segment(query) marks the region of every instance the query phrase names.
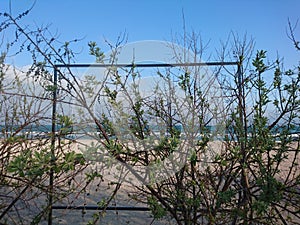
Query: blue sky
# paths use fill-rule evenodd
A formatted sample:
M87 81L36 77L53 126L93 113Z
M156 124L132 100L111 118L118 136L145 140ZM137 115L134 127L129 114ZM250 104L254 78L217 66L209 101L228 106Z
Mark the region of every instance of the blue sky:
M286 33L288 17L294 24L300 17L299 11L300 5L300 0L204 0L154 0L150 1L134 0L89 0L85 1L63 0L54 0L50 1L42 0L36 0L33 10L22 22L31 26L51 24L52 32L59 32L61 41L77 38L84 38L79 47L83 49L81 55L77 58L81 62L87 62L92 59L85 56L87 49L87 42L96 40L105 51L104 38L114 42L120 33L126 32L128 36L128 42L147 40L172 40L172 33L181 33L183 25L182 12L184 12L186 26L187 30L193 30L200 33L204 41L210 41L209 51L213 51L220 47L220 40L225 41L231 31L243 36L247 32L247 36L255 38L256 48L268 50L270 59L274 59L278 54L285 59L287 65L296 65L299 61L299 55L294 48ZM30 0L25 1L11 0L11 11L15 15L31 6L34 1ZM9 11L9 0L0 0L0 10ZM300 40L300 23L297 34ZM27 63L24 58L22 63Z

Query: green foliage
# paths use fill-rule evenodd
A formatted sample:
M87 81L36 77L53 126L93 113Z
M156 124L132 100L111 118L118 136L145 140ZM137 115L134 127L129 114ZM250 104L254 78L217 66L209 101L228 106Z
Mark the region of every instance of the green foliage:
M7 110L1 105L1 109L6 112L1 119L7 126L3 128L3 133L7 135L1 141L1 184L6 185L14 190L9 193L20 193L24 184L32 191L38 188L48 196L48 205L53 203L50 198L59 199L75 190L68 188L72 182L85 190L95 181L103 182L106 178L99 168L110 170L115 161L125 163L134 169L153 165L164 166L164 160L172 157L185 158L183 154L175 155L190 144L186 164L163 180L142 187L132 185L135 199L148 204L155 219L160 219L170 214L178 224L246 224L287 224L286 213L296 217L299 212L299 172L297 171L299 158L299 142L293 142L291 135L292 130L299 125L300 68L284 71L277 60L273 66L266 63L267 52L263 50L257 52L253 59L247 53L253 50L246 42L236 43L230 51L239 63L236 71L223 65L211 71L210 77L219 81L224 95L221 100L227 103L223 113L215 110L219 105L214 106L214 96L208 96L210 84L206 88L201 69L193 66L180 67L176 75L167 70L165 74L158 72L166 87L157 86L152 93L145 97L140 89L138 78L142 77L134 63L130 69L118 68L114 65L117 59L119 41L109 60L111 66L100 82L94 74L85 75L80 83L70 67L59 71L59 80L57 86L51 85L52 75L47 69L58 63L70 63L75 58L70 44L78 40L62 42L62 46L56 48L54 37L47 38L42 28L32 32L22 28L18 22L25 14L15 19L8 14L3 15L7 18L1 26L16 26L16 44L21 35L27 40L22 42L20 52L25 48L32 54L33 64L27 75L34 78L33 84L42 84L44 95L40 95L32 91L29 96L25 90L23 80L16 76L9 89L16 91L15 96L1 95L1 100L8 105ZM95 139L97 143L88 144L84 155L73 150L73 143L64 141L64 137L72 133L75 122L70 116L63 113L63 105L69 97L78 107L79 119L85 126L95 122L100 135ZM21 130L44 121L49 122L48 107L44 107L41 99L53 100L51 94L59 90L56 103L61 112L56 115L57 134L31 140ZM222 140L213 140L206 126L211 123L217 123L222 115L226 121L226 137ZM97 63L104 63L104 54L95 42L88 42L89 54L95 57ZM6 73L4 65L6 52L0 55L0 92L5 91L3 83ZM184 43L188 50L193 49L196 61L199 54L197 39L190 43ZM105 109L99 118L92 109L97 100ZM76 175L86 166L90 166L88 172L84 171L84 182L77 184ZM101 198L97 203L99 207L106 207L119 189L115 189L110 200ZM175 60L187 63L189 55L185 53L175 54ZM159 131L155 133L150 128L154 120L159 126ZM117 131L122 131L124 123L128 127L121 138L116 135ZM90 224L95 224L100 218L100 213L96 212ZM51 207L47 205L41 211L42 216ZM185 41L196 36L184 34ZM184 127L184 132L177 128L178 123ZM155 178L157 174L151 171L150 177ZM177 95L177 86L180 90L180 99ZM271 80L272 68L275 76ZM115 111L118 118L112 118ZM217 114L217 118L213 118L211 114ZM222 72L226 78L221 80ZM31 97L37 102L30 102ZM228 55L224 52L222 59ZM166 165L172 168L176 165ZM30 196L36 197L30 192Z
M111 103L115 103L118 92L116 90L112 90L107 86L105 86L104 91L107 95L109 99L110 104Z
M96 95L95 90L97 90L97 86L101 84L100 83L97 79L95 75L89 75L85 74L83 78L81 82L82 82L81 89L87 96L87 97L92 98Z
M103 130L109 137L114 137L115 135L115 128L114 130L113 124L109 119L104 113L102 113L100 118L99 120ZM98 133L99 131L99 136L102 137L103 137L103 134L100 128L98 126L97 129Z
M96 42L92 42L92 41L88 43L89 48L90 52L89 51L90 55L95 56L96 60L96 63L103 63L103 60L105 56L103 52L101 50L97 45Z
M167 212L164 208L155 198L156 197L149 196L147 199L147 204L148 204L151 211L155 219L160 219L164 217L165 215L166 217Z
M266 51L258 51L252 63L255 72L250 79L246 79L244 74L238 74L240 79L236 79L236 86L239 87L240 82L244 82L242 87L236 94L236 105L227 121L228 133L233 138L234 142L230 138L227 141L230 147L228 156L224 157L217 155L216 159L223 168L227 168L234 162L239 162L236 164L239 168L240 174L239 180L242 190L236 189L231 185L226 184L226 191L218 192L216 205L219 207L223 204L233 202L243 202L243 207L239 207L237 211L233 213L235 221L259 221L263 223L279 220L284 223L288 220L281 215L277 217L279 212L276 209L277 205L283 204L288 205L294 210L298 207L292 203L287 203L285 199L290 182L296 182L292 185L299 185L294 177L284 174L281 168L285 163L291 164L290 169L295 166L294 162L288 161L290 156L294 154L289 151L293 149L296 158L298 149L294 149L295 143L292 143L289 137L289 133L296 121L293 112L299 110L292 106L299 100L295 96L299 78L293 77L290 83L284 83L287 76L291 76L291 72L286 74L282 73L278 65L274 70L274 77L271 82L265 78L271 69L264 61L266 57ZM273 109L273 105L277 109L271 118L269 111ZM252 100L246 93L253 93ZM244 103L252 104L251 110L248 110L249 106ZM283 117L287 123L281 125Z
M262 50L261 50L259 51L258 51L255 58L252 63L255 68L255 71L259 73L262 73L266 71L268 67L265 64L263 60L266 58L266 51Z
M149 128L147 120L144 119L144 116L145 112L144 112L142 99L138 99L134 104L132 108L133 108L133 113L130 115L129 124L131 132L138 138L140 139L144 139L148 134L149 136Z
M57 89L58 88L54 85L49 85L45 86L45 91L52 92L56 91Z
M57 115L57 124L61 126L60 127L59 131L62 136L70 134L73 132L73 122L70 116L64 115Z
M73 152L67 152L64 157L64 159L61 163L61 165L56 165L54 169L56 173L57 172L61 172L59 171L61 170L65 172L68 172L76 169L75 166L78 165L85 165L86 160L85 159L83 154L72 151Z
M82 154L73 152L66 152L63 159L57 159L56 163L52 167L50 163L52 159L50 153L46 149L39 151L35 151L27 149L13 159L8 166L7 169L8 172L15 176L31 178L38 177L40 178L48 173L52 168L56 173L74 171L76 165L85 165L85 160Z
M220 192L217 193L216 206L217 208L221 207L222 204L231 203L232 199L235 197L236 193L236 191L231 189L228 190Z
M186 92L188 92L189 89L191 84L191 73L188 71L186 71L183 75L179 75L179 81L178 83L181 88Z
M51 156L47 151L37 152L38 151L33 152L32 150L28 149L27 149L13 159L10 163L7 168L8 172L12 173L15 176L32 178L36 176L40 177L45 174L48 170L47 168L50 163L51 157Z
M261 177L256 181L261 191L258 196L255 202L254 203L254 208L257 212L258 214L262 215L263 213L267 213L268 208L272 203L276 203L281 201L283 196L284 185L279 181L277 180L272 176L266 175L265 177Z
M174 137L170 136L172 137L164 137L160 140L158 144L154 146L154 150L156 155L160 157L160 160L163 160L169 156L175 151L176 151L180 143L180 139L178 137L172 136Z

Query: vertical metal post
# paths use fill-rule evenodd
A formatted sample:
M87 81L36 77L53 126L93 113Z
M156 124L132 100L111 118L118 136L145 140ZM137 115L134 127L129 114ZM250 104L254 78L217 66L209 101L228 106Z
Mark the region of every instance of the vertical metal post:
M51 140L51 144L50 148L51 152L51 159L50 163L51 163L50 167L49 182L48 197L47 195L48 201L48 225L52 225L52 215L53 199L54 175L54 171L53 167L55 163L56 159L55 155L55 151L56 131L56 116L57 88L57 69L55 66L54 70L53 81L53 85L52 114L52 124L51 135L52 133Z

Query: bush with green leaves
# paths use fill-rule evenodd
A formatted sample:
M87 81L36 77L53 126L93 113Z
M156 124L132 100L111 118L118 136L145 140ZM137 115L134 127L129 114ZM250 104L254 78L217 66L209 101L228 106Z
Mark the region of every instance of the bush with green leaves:
M148 205L155 219L168 218L178 224L299 224L299 143L299 108L300 74L299 67L285 71L278 59L272 64L266 64L267 51L259 51L253 56L253 42L233 37L232 47L225 46L218 55L220 62L233 61L237 64L232 67L223 65L209 69L202 65L186 65L157 71L157 82L146 95L141 86L142 72L133 62L131 67L117 67L117 60L124 37L119 37L115 45L109 44L112 53L108 57L110 65L100 77L92 73L78 78L77 74L68 65L76 60L72 46L78 39L57 45L57 37L49 36L48 28L33 30L23 28L19 22L28 11L16 17L6 14L0 14L4 22L0 24L0 30L13 29L17 35L11 46L21 45L19 55L26 49L32 56L32 64L23 80L16 75L11 83L4 82L8 75L3 53L0 72L1 112L2 133L0 151L1 159L1 221L16 224L23 219L22 202L27 204L25 208L30 211L28 221L34 223L45 220L52 224L52 205L60 200L69 200L68 196L78 193L75 198L90 188L92 183L107 185L103 182L113 178L107 186L113 187L109 197L99 197L99 210L88 223L96 224L124 184L131 184L128 194L132 199ZM168 46L173 49L176 63L199 62L204 49L196 34L188 35L184 31L184 46L189 46L181 52L175 44ZM87 44L97 63L103 64L106 57L94 41ZM33 127L50 123L54 126L44 137L32 138ZM82 132L94 141L86 143L68 138ZM29 94L23 85L30 80L38 89L30 88ZM86 156L73 149L79 144ZM56 73L58 80L54 81L52 70ZM98 103L101 107L99 111L95 110ZM56 107L58 111L49 114ZM73 109L67 111L66 106Z

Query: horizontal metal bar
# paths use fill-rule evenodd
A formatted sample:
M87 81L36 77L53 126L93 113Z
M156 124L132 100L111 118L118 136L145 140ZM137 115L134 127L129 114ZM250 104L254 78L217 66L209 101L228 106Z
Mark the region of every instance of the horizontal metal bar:
M60 68L67 68L65 67L72 68L78 68L97 67L104 68L115 67L119 67L117 68L124 67L172 67L191 66L221 66L234 65L238 65L238 62L200 62L198 63L152 63L154 64L148 63L126 64L100 64L96 63L90 64L56 64L55 67Z
M107 207L91 206L52 206L52 209L60 210L64 209L73 210L106 210L123 211L149 211L151 210L147 207L141 207L123 206L111 206Z

